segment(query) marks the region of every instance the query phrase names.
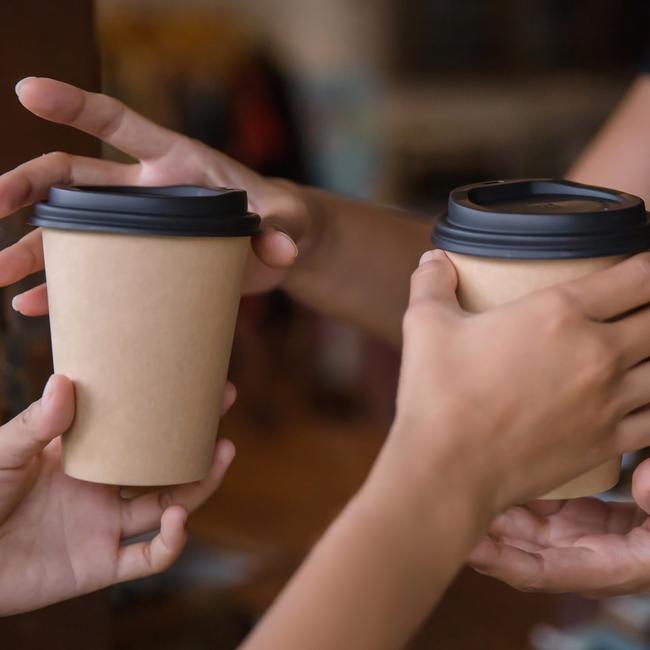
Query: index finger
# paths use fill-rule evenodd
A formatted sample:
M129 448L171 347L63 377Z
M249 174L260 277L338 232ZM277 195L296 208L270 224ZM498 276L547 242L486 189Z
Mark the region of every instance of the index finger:
M593 319L604 321L612 319L650 303L650 253L642 253L632 257L609 268L560 285L563 291L571 295L580 305L586 314Z
M47 78L28 77L17 84L16 92L21 103L31 112L44 119L76 128L100 139L127 154L139 160L151 160L164 156L180 136L154 123L135 112L116 99L103 94L84 91L70 84Z
M30 232L12 245L0 251L0 287L8 286L44 268L44 257L42 241L42 232L40 228Z

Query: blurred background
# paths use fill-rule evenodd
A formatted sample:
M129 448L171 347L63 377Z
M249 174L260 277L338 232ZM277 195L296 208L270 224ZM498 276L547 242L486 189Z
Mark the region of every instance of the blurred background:
M650 52L649 12L646 1L572 0L182 0L59 0L55 3L25 0L0 7L5 33L0 60L0 115L6 140L0 156L3 171L37 154L56 149L96 155L98 143L22 114L13 95L13 84L24 75L47 75L111 93L154 120L202 140L265 174L281 176L362 198L414 208L431 221L442 210L449 189L464 183L505 177L560 176L616 104ZM349 326L320 317L276 293L243 299L230 374L240 390L238 404L222 423L221 434L235 441L239 454L220 491L191 521L191 542L179 563L167 574L31 614L0 621L4 648L92 648L96 650L230 650L251 629L317 538L362 481L391 423L399 352ZM593 603L576 597L523 594L464 570L411 648L579 650L649 648L650 600L640 597ZM7 308L15 289L3 292L3 412L8 418L39 394L51 366L46 319L27 321ZM26 230L24 213L2 223L3 247Z

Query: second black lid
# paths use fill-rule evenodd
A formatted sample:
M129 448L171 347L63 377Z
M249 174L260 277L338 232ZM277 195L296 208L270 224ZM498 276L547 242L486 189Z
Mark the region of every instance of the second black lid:
M650 225L643 200L627 193L563 180L534 179L530 180L496 181L465 186L450 192L448 211L436 226L431 239L435 245L448 251L478 256L526 259L543 259L593 257L641 252L650 248Z
M51 228L72 230L179 236L220 237L247 236L257 233L261 221L258 215L248 212L247 194L244 190L223 188L213 189L195 186L144 187L140 186L81 186L77 187L54 187L50 189L47 201L36 204L31 224Z

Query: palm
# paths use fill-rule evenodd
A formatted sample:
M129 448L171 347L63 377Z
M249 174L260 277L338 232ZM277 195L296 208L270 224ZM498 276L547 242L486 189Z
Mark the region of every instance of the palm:
M577 591L592 596L611 595L646 590L650 585L650 520L644 511L632 503L607 503L591 497L563 502L536 502L526 507L513 507L494 521L489 532L490 538L482 541L474 552L470 561L480 570L526 591Z

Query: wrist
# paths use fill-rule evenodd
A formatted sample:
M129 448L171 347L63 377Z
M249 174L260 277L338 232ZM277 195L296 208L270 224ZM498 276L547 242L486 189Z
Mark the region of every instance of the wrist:
M473 539L477 539L495 516L503 509L497 473L492 471L489 463L485 463L485 453L470 441L469 429L458 424L463 420L440 415L431 425L424 427L398 419L394 424L382 451L365 486L374 499L391 498L409 506L411 518L421 527L433 509L443 507Z
M355 535L363 541L369 556L375 547L382 550L381 575L395 573L392 578L388 575L383 589L397 594L402 605L407 602L413 626L417 626L436 602L464 564L475 545L487 529L492 514L474 494L473 480L456 480L457 472L447 472L443 463L431 468L431 473L425 476L416 471L411 471L383 453L368 479L351 502L337 525L351 525L357 531ZM376 581L374 589L381 592L382 585Z

